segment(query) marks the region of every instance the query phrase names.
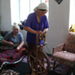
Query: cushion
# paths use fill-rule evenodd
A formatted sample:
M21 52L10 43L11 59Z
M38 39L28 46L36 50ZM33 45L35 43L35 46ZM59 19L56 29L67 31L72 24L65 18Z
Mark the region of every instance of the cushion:
M10 31L0 31L0 33L3 37Z
M64 47L65 50L70 52L75 53L75 33L74 32L70 32L68 36L67 41L65 43L65 47L64 45L65 49Z
M56 52L52 55L55 57L66 60L71 62L75 62L75 54L73 53L72 53L65 51L59 51L61 52Z
M65 49L64 47L65 51L67 51L73 53L75 53L75 44L65 43L65 47L64 45Z
M67 40L68 43L75 44L75 32L69 32Z

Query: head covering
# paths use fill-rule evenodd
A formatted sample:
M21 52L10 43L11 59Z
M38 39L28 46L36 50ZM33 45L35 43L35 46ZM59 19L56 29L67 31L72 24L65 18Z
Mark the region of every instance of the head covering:
M12 27L12 29L18 28L16 29L20 30L20 28L18 24L16 23L14 23Z
M47 10L47 5L45 3L41 3L33 10L35 11L39 9L42 10Z

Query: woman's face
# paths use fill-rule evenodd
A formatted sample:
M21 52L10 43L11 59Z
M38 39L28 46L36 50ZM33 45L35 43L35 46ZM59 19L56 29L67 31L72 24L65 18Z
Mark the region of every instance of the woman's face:
M44 16L47 12L47 10L40 10L39 8L38 13L39 16Z
M14 28L13 30L13 34L16 35L18 34L19 30L18 28Z

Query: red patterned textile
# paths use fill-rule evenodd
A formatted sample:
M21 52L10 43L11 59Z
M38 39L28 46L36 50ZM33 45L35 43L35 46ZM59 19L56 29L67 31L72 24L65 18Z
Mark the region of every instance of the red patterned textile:
M22 49L18 51L15 49L10 50L6 50L0 53L0 62L3 62L1 63L6 62L10 62L11 64L18 60L23 56L23 52L25 49L26 48L22 48Z

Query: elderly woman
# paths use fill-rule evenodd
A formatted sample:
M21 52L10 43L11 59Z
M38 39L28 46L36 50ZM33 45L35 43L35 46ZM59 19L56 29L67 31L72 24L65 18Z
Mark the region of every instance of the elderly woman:
M37 44L37 43L36 39L37 41L36 36L38 34L43 34L48 31L49 26L48 23L47 18L45 14L47 13L47 5L44 3L39 4L36 8L35 8L33 13L29 14L29 15L26 21L23 22L24 28L23 29L27 31L27 39L26 39L30 52L32 48L32 51L35 50L34 46L35 48ZM36 51L34 51L34 52L35 52Z
M4 38L4 41L3 41L5 44L10 46L13 47L17 46L16 49L18 50L23 47L24 43L24 39L22 33L21 34L20 29L18 25L16 24L15 23L12 27L12 31L6 34Z

